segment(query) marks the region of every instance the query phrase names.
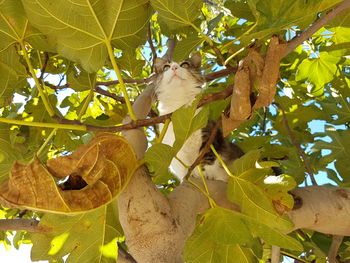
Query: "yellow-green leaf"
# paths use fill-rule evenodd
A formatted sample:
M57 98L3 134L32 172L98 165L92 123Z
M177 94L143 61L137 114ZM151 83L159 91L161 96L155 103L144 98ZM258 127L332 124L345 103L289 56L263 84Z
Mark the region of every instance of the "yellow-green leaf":
M89 1L83 0L77 0L73 2L68 0L55 1L47 0L25 0L23 3L29 19L32 24L51 39L52 42L56 44L58 52L64 56L74 61L81 63L87 71L95 71L105 63L108 54L106 45L112 44L115 47L120 49L135 48L144 41L146 33L146 27L150 14L150 7L147 0L106 0L102 1L96 0Z

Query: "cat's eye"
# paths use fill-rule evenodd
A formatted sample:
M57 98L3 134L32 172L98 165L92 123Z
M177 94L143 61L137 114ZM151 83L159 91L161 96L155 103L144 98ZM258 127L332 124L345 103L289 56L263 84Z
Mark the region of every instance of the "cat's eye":
M185 68L189 68L190 64L189 63L185 61L186 62L182 62L180 65L180 67Z
M163 71L168 71L166 70L170 69L170 65L164 65L163 67Z

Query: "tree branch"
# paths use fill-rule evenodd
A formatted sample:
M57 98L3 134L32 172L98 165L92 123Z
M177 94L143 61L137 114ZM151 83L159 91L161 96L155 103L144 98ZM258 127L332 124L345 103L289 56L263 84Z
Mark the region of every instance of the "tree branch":
M34 220L24 219L20 218L22 219L1 219L0 222L0 231L19 231L38 232L43 232L46 230L42 227L38 226L39 222L40 221Z
M52 117L61 124L65 124L78 125L85 126L87 131L98 131L113 132L117 132L134 129L147 126L151 126L159 123L163 123L173 115L171 113L164 115L155 117L147 119L139 119L134 121L132 120L128 123L118 126L103 127L84 124L77 120L69 120L56 116ZM202 106L217 100L222 100L230 96L232 92L232 88L228 88L220 92L214 94L210 94L204 97L199 103L198 107L202 107Z
M331 246L328 253L327 258L328 256L328 261L332 263L338 263L337 257L338 251L342 243L344 236L333 235L332 240Z
M147 40L150 46L150 47L152 54L152 73L154 70L154 64L157 57L156 49L154 47L152 39L152 36L151 23L149 23L148 28Z
M124 97L120 96L117 95L105 90L98 86L96 86L94 90L96 92L107 97L109 97L119 102L124 103L125 103L125 101Z
M309 38L322 27L327 24L327 23L333 19L343 11L349 8L350 8L350 0L345 0L342 2L334 8L329 11L324 15L305 31L298 36L289 41L288 40L287 46L282 57L286 56L290 53L298 46L303 43L303 42Z

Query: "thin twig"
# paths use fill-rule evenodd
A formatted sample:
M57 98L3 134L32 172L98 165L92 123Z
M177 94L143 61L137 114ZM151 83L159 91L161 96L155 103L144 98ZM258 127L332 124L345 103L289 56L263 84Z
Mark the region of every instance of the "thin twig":
M98 86L96 86L94 90L98 93L103 95L107 97L109 97L115 100L124 104L125 102L125 101L124 97L120 96L117 95L105 90Z
M75 120L68 120L57 116L52 117L61 124L79 125L85 127L89 131L96 131L115 132L119 132L124 130L128 130L142 127L149 126L160 123L164 123L168 119L171 117L172 113L164 115L147 119L139 119L123 125L117 126L106 127L102 127L84 124L79 121ZM199 107L217 100L222 100L226 98L232 94L232 88L228 88L216 94L210 94L204 97L197 107ZM30 125L31 121L27 124Z
M296 148L299 154L302 158L306 172L309 174L311 181L314 186L318 185L316 181L310 165L307 158L306 154L303 149L302 149L300 144L294 135L290 126L284 110L281 105L280 105L276 103L274 104L281 110L283 119L283 122L286 128L288 134L292 143Z
M44 230L43 228L38 226L39 222L40 221L35 220L25 219L19 218L21 219L1 219L0 222L0 231L19 231L38 232L43 232Z
M150 46L150 47L152 54L152 72L154 71L154 67L155 61L157 57L157 55L156 50L153 44L152 38L152 34L151 25L150 22L148 28L147 40Z
M228 68L215 72L210 73L204 76L205 81L207 82L220 78L224 77L230 74L235 74L237 70L236 66L235 68ZM151 75L150 77L143 79L124 79L124 83L133 84L144 84L149 83L154 80L155 76L156 75ZM108 86L120 84L119 83L118 79L113 81L106 81L104 82L100 81L96 82L96 86ZM67 83L61 86L56 86L52 84L45 82L46 86L56 90L65 89L70 87L71 86Z
M345 0L342 2L334 8L329 11L324 15L305 31L296 37L289 41L288 42L284 53L283 56L284 57L290 53L297 47L319 30L322 27L337 16L338 14L347 9L350 8L350 0Z

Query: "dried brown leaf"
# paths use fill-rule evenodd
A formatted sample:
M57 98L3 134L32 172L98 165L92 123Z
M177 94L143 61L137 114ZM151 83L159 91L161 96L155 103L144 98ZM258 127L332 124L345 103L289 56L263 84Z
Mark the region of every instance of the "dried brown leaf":
M230 112L229 117L222 115L222 120L223 132L224 136L228 135L231 131L250 118L252 112L252 108L250 100L250 97L255 79L259 78L261 76L264 62L260 54L253 49L251 49L247 57L242 61L241 61L235 76L235 80L231 99Z
M26 165L15 162L10 172L10 178L0 185L0 203L5 206L26 209L57 213L78 213L88 211L99 207L109 202L121 192L127 184L138 164L137 160L132 148L124 138L110 133L101 133L93 138L88 144L80 147L71 155L49 160L45 166L38 160ZM74 189L64 190L57 184L54 178L63 179L68 176L72 176L70 187L74 187L74 181L81 186L81 181L86 181L86 186L81 189ZM79 176L83 180L76 180Z
M253 108L254 109L267 106L271 104L276 92L276 84L278 80L279 76L280 61L284 53L286 47L286 43L280 43L279 36L273 36L270 41L268 49L265 58L265 62L262 75L258 85L259 94Z

